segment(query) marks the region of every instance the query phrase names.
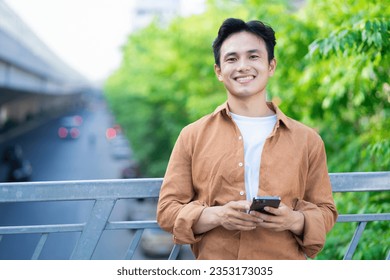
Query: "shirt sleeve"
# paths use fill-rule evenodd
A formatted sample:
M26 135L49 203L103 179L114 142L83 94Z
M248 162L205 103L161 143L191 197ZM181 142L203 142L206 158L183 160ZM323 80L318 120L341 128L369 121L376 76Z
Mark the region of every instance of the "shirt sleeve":
M157 209L157 221L161 228L173 234L175 243L182 244L191 244L196 242L200 239L202 235L194 235L192 228L199 218L206 205L204 202L196 200L192 182L192 173L191 154L187 146L189 142L189 138L183 129L176 142L171 155L161 189Z
M326 155L323 141L319 137L314 141L315 145L309 152L309 167L305 192L305 196L302 200L298 200L294 209L303 213L305 220L304 228L302 236L296 236L297 241L306 255L311 258L314 258L321 250L325 243L327 233L331 230L335 223L338 215L333 198L331 185L326 162Z

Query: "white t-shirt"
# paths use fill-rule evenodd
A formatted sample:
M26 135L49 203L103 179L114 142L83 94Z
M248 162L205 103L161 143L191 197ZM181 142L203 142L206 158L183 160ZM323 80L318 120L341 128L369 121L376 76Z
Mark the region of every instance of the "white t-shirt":
M263 147L266 139L271 133L276 123L277 119L276 115L264 117L247 117L231 113L232 118L235 122L240 130L244 141L245 165L245 184L247 200L251 201L253 197L257 195L259 188L259 181L261 158Z

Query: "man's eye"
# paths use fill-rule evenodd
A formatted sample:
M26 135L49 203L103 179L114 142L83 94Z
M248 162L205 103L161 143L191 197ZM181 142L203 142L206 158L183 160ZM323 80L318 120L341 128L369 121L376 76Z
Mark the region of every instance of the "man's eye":
M253 59L257 59L260 57L257 55L251 55L250 58Z
M228 62L232 62L236 61L236 58L232 57L230 57L225 60Z

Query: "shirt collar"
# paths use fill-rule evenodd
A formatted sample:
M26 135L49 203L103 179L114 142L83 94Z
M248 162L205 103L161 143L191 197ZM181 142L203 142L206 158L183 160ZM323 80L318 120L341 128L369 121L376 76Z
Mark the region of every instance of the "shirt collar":
M277 120L277 122L278 124L283 123L286 127L290 129L290 125L291 126L289 118L279 109L277 105L272 102L267 102L267 106L276 112ZM224 103L217 107L214 111L212 115L213 116L217 115L219 113L225 112L227 116L231 117L230 112L230 111L227 100Z

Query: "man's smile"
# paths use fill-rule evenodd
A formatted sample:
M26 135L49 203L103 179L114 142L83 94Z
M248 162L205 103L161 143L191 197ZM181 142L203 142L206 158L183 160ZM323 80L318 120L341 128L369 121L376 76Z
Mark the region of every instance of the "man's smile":
M252 75L247 75L249 76L244 76L236 77L235 80L240 83L247 83L251 81L256 77Z

